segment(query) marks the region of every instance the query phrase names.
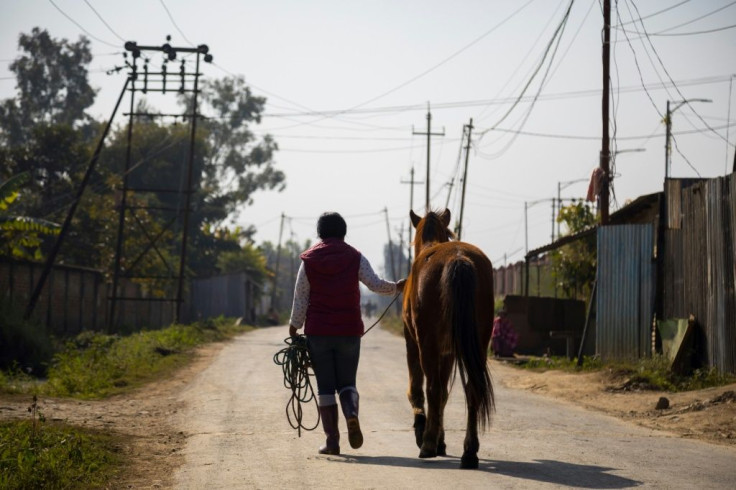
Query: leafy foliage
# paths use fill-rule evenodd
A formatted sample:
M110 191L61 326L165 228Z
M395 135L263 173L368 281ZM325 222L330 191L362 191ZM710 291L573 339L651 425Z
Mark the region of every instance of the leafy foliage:
M41 246L43 235L58 235L60 231L59 225L45 220L9 214L10 209L16 202L21 187L29 181L30 177L28 173L22 173L0 184L0 237L2 241L0 248L0 256L8 256L17 258L41 260Z
M556 271L559 284L568 298L584 299L588 297L596 272L596 236L592 234L565 245L550 254L553 266ZM581 201L561 208L556 221L566 224L567 230L566 235L576 234L596 224L596 217L589 206Z
M266 259L262 252L252 244L248 243L239 249L220 253L217 260L217 268L223 273L246 272L257 283L263 284L270 275L266 267Z
M4 100L0 105L0 135L6 144L15 145L26 141L31 129L40 123L72 125L87 118L85 111L94 101L95 92L88 83L88 66L92 59L89 40L81 36L76 43L71 43L65 39L58 40L51 37L47 31L34 27L30 34L20 34L18 46L23 53L10 64L9 69L16 75L18 96L14 98Z

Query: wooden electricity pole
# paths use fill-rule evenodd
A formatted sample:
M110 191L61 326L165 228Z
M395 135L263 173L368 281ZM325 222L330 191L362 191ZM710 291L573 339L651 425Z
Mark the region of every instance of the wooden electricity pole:
M457 239L462 240L462 227L463 221L465 200L467 176L468 169L469 153L471 142L471 135L473 127L473 121L471 117L469 124L464 127L467 128L467 145L465 148L465 161L462 185L461 204L457 232Z
M281 219L279 235L275 265L273 281L272 293L271 300L271 308L277 312L277 292L279 272L281 253L281 246L285 216L283 212L281 215Z
M414 185L418 184L422 184L423 182L414 180L415 171L413 165L410 172L410 180L408 181L402 180L401 183L410 185L410 209L413 210L414 189ZM407 275L411 272L412 256L412 234L413 226L410 220L409 225L409 233L407 245L408 252Z
M601 222L602 226L608 224L609 218L610 159L609 113L610 67L610 35L611 13L611 4L610 0L603 0L603 10L604 18L602 56L603 66L602 119L602 146L600 154L600 166L603 172L600 194Z
M386 207L384 210L386 218L386 222L388 239L389 253L391 270L392 276L392 280L395 281L397 280L397 276L393 251L393 246L391 238L391 233L390 229L388 211Z
M431 133L431 122L432 118L431 113L429 110L429 103L428 105L428 110L426 118L427 120L427 131L424 133L413 131L414 135L427 135L427 147L426 154L427 152L426 175L426 183L425 212L430 211L430 160L431 136L445 136L444 129L443 129L442 133Z

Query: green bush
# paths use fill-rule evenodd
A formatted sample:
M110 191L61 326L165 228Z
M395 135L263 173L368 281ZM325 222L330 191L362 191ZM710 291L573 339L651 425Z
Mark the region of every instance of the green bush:
M1 300L0 305L0 370L20 369L36 376L43 376L54 352L53 341L46 329L41 323L31 320L24 320L20 309L11 305L9 300Z

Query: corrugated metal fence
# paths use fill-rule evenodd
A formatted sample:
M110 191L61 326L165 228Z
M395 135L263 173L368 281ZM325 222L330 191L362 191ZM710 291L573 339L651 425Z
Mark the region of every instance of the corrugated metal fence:
M192 281L192 288L191 315L193 319L206 318L222 315L229 317L243 318L247 322L255 322L256 316L255 292L258 286L244 273L235 273L208 278L196 279Z
M651 349L651 328L654 311L655 288L654 235L653 225L615 225L599 227L597 237L598 242L597 289L596 304L597 314L596 337L596 351L600 354L602 359L632 359L649 356Z
M127 281L121 281L120 294L140 300L136 301L121 301L115 328L108 328L108 299L110 286L105 280L102 272L92 269L61 265L57 265L52 268L35 308L34 317L45 323L54 334L62 336L73 336L85 330L104 331L111 333L135 330L142 328L156 328L171 324L174 319L174 310L172 304L159 301L151 297L137 284ZM22 311L28 303L31 293L43 270L44 264L4 259L0 260L0 297Z
M696 346L699 358L723 372L736 372L736 265L734 259L734 246L736 242L736 177L732 174L724 177L699 181L669 180L666 186L668 219L664 237L663 274L663 318L686 318L692 314L697 319Z

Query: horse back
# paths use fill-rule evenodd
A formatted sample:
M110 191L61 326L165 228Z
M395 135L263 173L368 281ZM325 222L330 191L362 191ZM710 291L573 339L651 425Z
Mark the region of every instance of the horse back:
M405 289L404 308L405 324L410 325L416 322L420 315L428 320L446 320L447 304L448 299L446 286L443 282L443 275L456 261L462 261L471 265L475 278L475 289L476 321L483 331L492 329L493 313L493 271L491 261L478 247L464 242L452 241L434 244L422 250L412 263L412 270Z

